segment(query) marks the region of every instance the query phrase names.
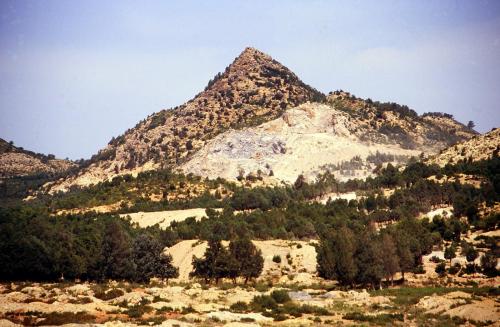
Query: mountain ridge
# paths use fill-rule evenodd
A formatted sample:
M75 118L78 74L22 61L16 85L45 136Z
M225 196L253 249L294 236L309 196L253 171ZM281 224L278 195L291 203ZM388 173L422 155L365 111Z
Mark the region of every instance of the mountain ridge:
M56 159L54 155L46 155L27 150L20 147L16 147L13 143L0 138L0 178L8 178L12 177L34 175L42 173L49 174L63 173L77 166L74 162L64 159Z
M431 151L436 152L452 143L466 139L474 135L473 131L463 129L458 122L452 129L430 128L410 132L413 127L433 124L420 122L424 119L418 116L401 119L390 110L382 110L382 116L378 117L379 111L368 108L356 111L348 110L340 105L347 99L331 95L327 96L301 81L293 72L270 56L254 48L248 47L222 72L216 75L208 84L206 88L184 104L169 110L163 110L149 116L117 138L113 138L105 148L101 150L86 163L79 172L66 179L47 185L46 189L52 192L65 191L74 186L86 186L106 180L118 175L129 174L135 175L143 171L168 167L179 167L187 162L212 139L229 130L239 130L269 122L283 116L288 110L309 102L324 103L334 106L336 110L346 112L354 124L349 133L361 140L369 143L372 139L379 143L389 143L394 138L399 145L406 141L406 146L419 148L427 141L433 139L420 135L429 131L437 135ZM375 118L385 120L391 123L377 125L373 122ZM453 129L458 129L461 134L455 137ZM414 125L412 119L418 119L420 125Z

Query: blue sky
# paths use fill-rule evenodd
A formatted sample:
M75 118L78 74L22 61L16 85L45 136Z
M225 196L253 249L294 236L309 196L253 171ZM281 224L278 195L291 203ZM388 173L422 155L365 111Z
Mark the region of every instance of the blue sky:
M31 150L74 159L89 157L107 144L112 136L117 136L151 113L181 104L203 89L209 79L222 70L247 46L253 46L269 54L293 70L307 83L325 92L343 88L361 97L407 104L418 112L439 111L451 113L460 121L474 120L479 131L484 132L500 125L500 1L277 1L45 1L1 0L0 8L0 137Z

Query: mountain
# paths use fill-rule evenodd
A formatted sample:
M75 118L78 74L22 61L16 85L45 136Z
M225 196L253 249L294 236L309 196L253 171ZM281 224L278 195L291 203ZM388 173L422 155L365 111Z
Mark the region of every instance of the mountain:
M420 116L406 107L395 104L384 104L356 98L345 92L333 92L327 98L326 103L307 103L287 110L282 116L260 125L222 133L210 141L187 162L180 166L185 172L206 177L219 176L227 179L244 178L252 180L256 178L293 183L300 174L312 180L321 172L328 170L341 180L370 177L377 165L390 162L398 164L425 153L434 153L454 143L470 137L476 133L454 120L448 115L434 113Z
M258 124L280 116L286 109L308 101L317 101L323 99L324 95L301 81L294 73L267 55L253 48L246 48L223 73L217 74L208 84L205 90L186 103L170 110L163 110L148 117L122 135L111 140L106 148L98 152L78 174L52 187L54 191L65 190L72 185L86 186L119 174L132 173L153 169L168 165L176 165L183 162L204 145L211 138L230 128L239 128Z
M4 178L42 174L54 174L64 172L76 167L76 164L68 160L57 159L52 155L45 155L25 150L22 148L14 146L13 144L2 139L0 139L0 178Z
M107 180L117 175L132 174L164 167L180 168L185 171L210 177L223 176L234 180L244 169L245 173L274 175L276 180L292 181L302 172L312 174L334 164L338 166L358 158L388 152L389 159L408 157L422 152L433 153L452 144L472 137L476 133L444 114L420 116L406 107L393 104L384 104L356 98L345 92L334 92L327 97L301 81L293 72L267 55L253 48L246 48L223 73L217 74L202 92L183 105L153 114L122 135L111 140L108 145L86 163L79 172L66 179L46 186L50 192L65 191L74 186L86 186ZM273 171L272 164L269 160L279 162L286 169ZM227 144L231 149L221 149L221 143ZM297 163L301 163L295 170L289 168ZM222 170L211 167L223 165ZM295 160L289 156L295 153ZM271 153L279 155L271 158ZM265 134L274 129L271 135Z
M489 132L482 135L477 135L466 141L454 145L439 152L439 154L432 156L428 159L428 163L432 163L444 166L449 163L452 164L465 160L479 161L489 159L500 154L500 128L494 128Z

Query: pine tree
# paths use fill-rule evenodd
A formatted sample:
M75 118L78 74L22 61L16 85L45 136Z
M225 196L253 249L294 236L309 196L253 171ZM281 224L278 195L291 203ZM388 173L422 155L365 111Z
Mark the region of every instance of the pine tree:
M114 220L107 223L102 247L103 269L103 273L102 277L112 279L129 279L133 277L135 273L135 267L131 259L132 252L131 249L130 238L120 223Z
M341 284L348 285L353 285L357 272L357 268L354 256L356 250L354 233L347 227L343 227L337 231L327 231L321 238L320 243L317 249L317 268L319 276L329 280L337 279Z
M317 270L319 277L327 279L332 280L336 278L336 258L333 251L331 247L331 239L321 238L319 245L316 250L317 252Z
M448 259L450 263L450 267L451 265L451 260L456 257L456 248L453 244L451 245L445 249L444 255L445 259Z
M336 233L334 241L336 246L335 252L337 257L336 260L336 274L339 281L343 283L348 285L352 285L358 272L358 268L354 257L356 249L356 241L354 233L347 227L343 227Z
M146 282L150 280L150 278L156 277L165 279L178 277L178 268L172 266L172 257L163 254L163 248L158 240L154 239L150 234L141 234L134 240L133 249L133 261L136 267L135 280L139 282Z
M250 278L257 278L261 274L263 267L264 260L262 256L262 252L256 248L254 244L247 238L240 238L233 241L229 244L229 251L232 258L233 258L237 268L237 272L236 276L240 276L244 278L246 284Z
M399 265L402 276L402 280L405 280L404 276L405 272L409 272L414 266L414 257L410 249L408 238L405 234L400 231L395 231L397 232L396 237L396 252L398 257Z
M219 279L226 277L230 277L231 273L229 265L230 263L230 256L227 250L219 239L213 238L208 241L208 245L203 258L198 258L193 255L193 270L189 276L203 278L207 282L211 282L214 278L217 285Z
M356 253L356 259L358 270L357 281L363 284L370 284L374 288L379 285L381 280L384 276L383 262L382 258L384 254L383 253L380 245L380 241L370 232L365 232L360 237L358 241L359 243L358 250Z
M393 284L393 278L395 273L399 271L400 267L399 266L399 260L395 243L392 238L387 232L382 236L381 243L381 249L383 254L382 258L384 269L384 273L386 280L391 280L391 284Z

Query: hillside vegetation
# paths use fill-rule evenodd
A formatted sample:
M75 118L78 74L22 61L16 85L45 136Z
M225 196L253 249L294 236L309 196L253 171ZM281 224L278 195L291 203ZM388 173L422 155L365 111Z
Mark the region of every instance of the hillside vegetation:
M218 74L210 81L205 89L188 102L172 109L152 114L122 135L112 139L107 146L83 164L80 170L68 178L46 185L45 190L50 193L69 190L73 186L87 186L111 179L118 175L131 174L135 176L140 172L165 168L173 169L183 166L187 172L193 171L198 174L206 168L205 176L235 179L239 164L248 165L246 173L270 172L274 163L263 160L270 151L293 154L296 149L300 158L312 158L313 162L307 163L298 173L309 173L319 168L314 163L314 158L322 158L320 153L301 153L301 148L318 148L318 142L323 136L325 145L345 142L345 149L353 148L351 152L332 162L332 154L340 149L330 149L321 164L338 164L358 156L366 157L369 153L367 147L375 144L379 145L373 152L414 155L411 151L433 153L455 143L472 137L476 133L447 115L429 114L421 117L406 106L374 102L356 98L344 92L334 92L327 97L304 83L290 70L267 55L253 48L246 48L223 72ZM244 162L233 162L230 175L225 175L216 170L210 171L210 165L226 165L226 162L213 163L204 155L196 161L189 163L190 159L201 150L216 156L216 151L207 150L207 146L217 148L226 144L214 145L214 138L220 135L223 143L231 132L265 125L277 121L290 125L297 124L294 114L309 102L312 107L306 110L308 118L314 121L315 111L320 112L326 105L328 117L323 117L321 130L310 129L290 131L291 139L280 131L269 138L263 130L250 130L258 134L247 139L245 134L235 137L234 151L244 152L235 155L242 158ZM309 143L297 144L292 141L301 137L310 138ZM291 177L278 174L275 179L290 181ZM349 137L339 142L335 137ZM250 149L263 146L262 151ZM286 158L275 158L277 162Z

